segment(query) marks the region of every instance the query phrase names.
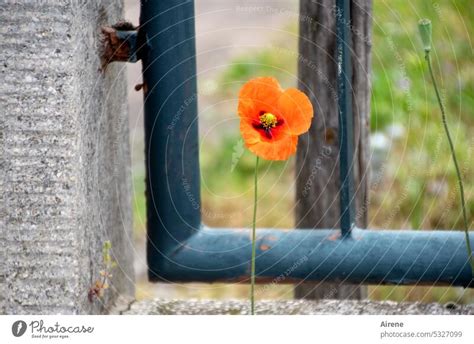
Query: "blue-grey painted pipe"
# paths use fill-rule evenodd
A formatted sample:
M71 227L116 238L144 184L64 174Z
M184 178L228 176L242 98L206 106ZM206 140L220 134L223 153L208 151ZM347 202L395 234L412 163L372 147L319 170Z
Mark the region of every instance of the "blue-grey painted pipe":
M344 237L348 235L354 223L354 214L355 204L353 185L353 130L352 91L351 27L350 24L351 17L350 12L350 0L336 0L336 9L337 59L338 66L337 79L338 107L339 127L339 143L340 195L340 210L341 208L340 224L341 230Z
M147 42L147 47L142 51L145 109L145 136L147 187L147 226L148 230L147 253L150 278L154 279L154 274L159 273L159 264L161 253L184 242L199 229L201 221L200 210L200 182L198 148L197 94L196 75L194 16L194 1L173 0L145 1L141 0L140 26L138 34L140 42Z
M261 229L256 232L258 237L256 267L258 281L269 283L293 283L297 281L342 281L353 283L407 285L405 284L469 286L473 281L466 253L463 233L456 231L365 230L353 229L351 236L340 241L340 231L328 230L269 230ZM249 279L251 246L249 230L245 230L204 228L185 243L165 256L160 267L161 280L188 282L244 281Z

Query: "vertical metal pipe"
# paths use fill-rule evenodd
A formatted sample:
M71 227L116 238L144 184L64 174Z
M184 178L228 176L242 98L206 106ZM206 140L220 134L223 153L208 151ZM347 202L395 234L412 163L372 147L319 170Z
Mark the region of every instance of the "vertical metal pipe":
M337 59L338 67L337 74L338 96L339 130L340 160L340 182L341 180L340 195L341 214L340 221L341 231L343 237L349 235L354 223L353 163L353 125L352 102L352 90L351 86L352 82L351 47L350 10L350 0L336 0L337 51Z
M194 1L184 0L162 0L158 1L142 0L140 18L139 41L148 43L142 57L143 61L145 128L147 213L147 230L148 234L147 255L150 280L159 280L162 264L169 259L169 254L199 229L201 223L200 208L200 181L198 148L197 94L195 48Z

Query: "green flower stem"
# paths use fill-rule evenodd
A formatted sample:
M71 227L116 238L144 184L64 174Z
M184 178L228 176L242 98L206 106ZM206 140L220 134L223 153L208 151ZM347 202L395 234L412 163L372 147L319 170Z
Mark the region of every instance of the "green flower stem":
M450 133L447 123L445 110L437 85L432 68L429 50L425 50L425 59L427 63L429 71L435 91L441 112L443 125L444 127L449 144L453 161L455 166L460 192L462 211L464 224L464 228L467 251L471 267L471 272L474 276L474 258L472 252L469 234L469 227L468 223L465 203L464 188L461 174L455 152L454 147Z
M257 155L256 159L254 177L254 204L252 234L252 244L251 267L251 293L250 297L251 301L251 315L255 314L254 308L255 304L255 298L254 294L255 284L255 267L256 245L256 224L257 202L257 196L258 188L257 190L258 178L258 170L259 158Z

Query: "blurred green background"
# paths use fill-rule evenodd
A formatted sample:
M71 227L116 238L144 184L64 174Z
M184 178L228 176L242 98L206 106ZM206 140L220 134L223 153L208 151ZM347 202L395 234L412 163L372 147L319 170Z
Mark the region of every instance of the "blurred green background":
M469 218L472 223L474 211L473 158L474 139L470 133L474 126L474 74L471 35L474 31L474 21L471 1L410 2L395 0L391 1L374 1L373 15L371 120L373 165L369 210L370 228L408 228L414 230L463 228L455 173L440 118L440 114L426 68L417 30L417 21L424 16L433 21L434 49L432 53L435 71L447 109L449 122L465 181ZM254 157L244 148L238 129L236 98L240 86L250 78L263 75L275 76L285 88L296 85L296 64L298 21L293 7L278 25L280 29L273 29L266 40L252 46L243 45L237 54L233 53L229 62L213 68L212 73L203 72L199 77L200 97L201 166L203 220L210 226L248 227L252 218L253 176ZM294 190L293 159L283 163L263 162L260 170L258 227L291 228L293 224ZM474 301L474 292L457 288L409 286L405 287L369 286L369 299L380 300L469 303ZM248 298L248 286L233 284L193 284L158 287L143 280L138 280L137 297L163 296L156 289L165 288L172 297L216 298ZM133 165L135 232L137 242L143 242L145 235L144 169L142 163ZM292 286L259 287L258 298L293 298ZM200 41L207 38L198 36L198 54ZM207 58L204 52L197 60Z

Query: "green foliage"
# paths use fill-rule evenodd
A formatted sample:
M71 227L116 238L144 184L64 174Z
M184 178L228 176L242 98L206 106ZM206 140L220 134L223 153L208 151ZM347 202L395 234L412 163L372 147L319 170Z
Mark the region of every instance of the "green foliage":
M474 77L472 69L472 51L469 43L474 27L468 11L469 6L467 1L455 2L420 2L408 5L405 1L374 2L372 66L373 70L373 85L371 126L373 130L382 130L386 125L395 122L414 125L416 130L426 124L419 120L425 118L430 121L439 114L423 59L424 55L423 47L418 31L417 23L421 16L431 19L433 33L432 54L449 113L456 119L472 122L472 112L468 110L472 104ZM464 105L460 107L460 99Z
M222 85L223 90L229 92L236 93L243 82L257 76L274 76L284 84L294 72L296 67L295 58L289 51L275 47L268 47L259 50L255 50L254 54L246 54L238 58L230 64L228 68L221 75L219 84Z
M288 34L275 37L268 45L248 50L243 54L233 60L228 67L218 78L218 84L223 94L236 94L243 83L252 78L259 76L272 76L278 79L281 85L285 87L293 86L292 83L296 77L297 55L297 46L296 42L297 26L293 22L285 26L285 30Z
M116 262L112 259L111 252L112 245L110 241L106 240L103 244L102 249L102 268L99 273L100 277L96 279L96 280L89 290L88 295L89 302L92 302L96 299L102 299L104 296L105 290L109 288L109 282L112 277L111 270L117 266Z

